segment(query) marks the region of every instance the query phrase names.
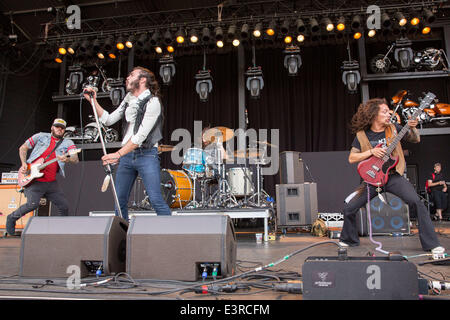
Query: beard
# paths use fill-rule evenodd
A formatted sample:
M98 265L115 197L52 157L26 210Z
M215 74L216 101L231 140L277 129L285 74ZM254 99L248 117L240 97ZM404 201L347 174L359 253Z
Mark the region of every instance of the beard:
M129 83L126 83L126 88L127 92L132 92L138 89L139 89L139 79L138 79L134 81Z
M52 136L58 139L62 139L64 134L64 133L60 135L58 135L54 129L55 128L51 128L51 130Z

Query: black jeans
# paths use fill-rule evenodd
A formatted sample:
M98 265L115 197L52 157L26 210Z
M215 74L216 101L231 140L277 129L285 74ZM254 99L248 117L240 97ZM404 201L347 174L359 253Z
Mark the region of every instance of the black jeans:
M412 185L403 177L396 173L389 176L388 182L383 188L384 191L389 192L399 197L409 206L410 212L414 210L417 214L419 233L419 237L423 250L427 251L440 246L434 227L429 214L425 206L420 200ZM356 220L356 216L360 208L364 206L367 202L367 187L365 187L362 193L356 196L346 203L343 210L344 220L343 228L341 234L340 240L352 246L360 245ZM370 199L377 195L376 188L370 185L369 188Z
M447 207L447 199L448 195L442 191L438 190L434 190L431 192L433 201L436 209L440 209L445 210Z
M57 181L47 182L34 181L29 186L25 188L24 192L28 202L7 216L6 227L7 233L14 234L16 221L29 212L39 208L40 199L44 197L49 201L50 201L57 207L59 216L68 216L68 203L63 193L59 187Z

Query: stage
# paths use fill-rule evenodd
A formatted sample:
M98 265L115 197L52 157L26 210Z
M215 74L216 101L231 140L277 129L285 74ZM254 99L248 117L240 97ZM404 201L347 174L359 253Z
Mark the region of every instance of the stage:
M306 258L313 256L334 257L338 254L337 240L326 237L316 237L303 229L292 230L285 235L278 233L275 240L256 242L255 233L261 230L236 230L237 242L237 256L235 277L229 281L216 283L217 289L225 284L237 285L235 292L194 293L194 287L200 285L202 281L196 282L171 281L167 279L154 279L146 281L137 281L126 275L91 277L81 279L81 284L88 284L78 289L68 289L66 279L25 279L19 277L19 259L22 241L20 237L0 238L0 299L12 299L87 300L141 300L145 299L172 300L200 300L222 302L233 300L246 301L245 305L253 305L256 300L259 305L269 305L276 301L303 300L303 294L278 291L280 285L291 283L298 284L302 282L302 267ZM382 243L382 249L391 252L399 252L417 267L419 277L440 281L447 281L450 275L448 265L435 265L430 263L430 257L421 249L417 229L413 226L411 236L394 237L390 236L375 236L374 240ZM367 257L374 254L377 258L385 255L375 250L377 246L370 241L369 237L361 237L361 246L348 248L347 253L349 257ZM441 244L446 248L450 248L450 221L433 222ZM449 291L443 290L439 295L431 294L422 296L423 299L450 299ZM244 277L239 276L253 269L275 263L273 267L265 268ZM298 252L282 262L279 259Z

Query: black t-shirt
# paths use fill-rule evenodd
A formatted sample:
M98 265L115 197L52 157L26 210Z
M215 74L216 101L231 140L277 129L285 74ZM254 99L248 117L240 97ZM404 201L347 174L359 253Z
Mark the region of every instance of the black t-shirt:
M440 173L433 173L429 175L429 180L432 180L432 182L445 181L445 179L441 171ZM438 185L430 187L431 191L436 191L434 190L442 191L444 187L443 185ZM433 179L433 174L434 174L434 178Z
M365 133L369 141L373 148L379 144L382 144L382 147L386 147L386 140L385 131L379 132L373 132L373 131L369 129L365 131ZM355 137L352 143L352 147L354 147L360 150L361 150L361 147L358 139ZM398 133L402 128L402 126L395 124L397 132Z

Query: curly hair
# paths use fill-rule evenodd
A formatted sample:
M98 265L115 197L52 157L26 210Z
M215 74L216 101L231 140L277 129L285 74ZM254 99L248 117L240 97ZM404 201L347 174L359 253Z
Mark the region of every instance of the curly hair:
M139 80L140 78L144 78L146 79L146 83L145 84L146 88L150 89L151 93L155 96L159 98L161 98L161 94L160 89L158 82L155 77L154 73L148 69L140 66L136 66L133 70L139 70Z
M366 130L370 128L374 120L377 116L379 110L379 106L383 104L387 104L386 99L382 98L374 98L360 104L357 111L353 116L351 120L350 127L352 134L362 130Z

